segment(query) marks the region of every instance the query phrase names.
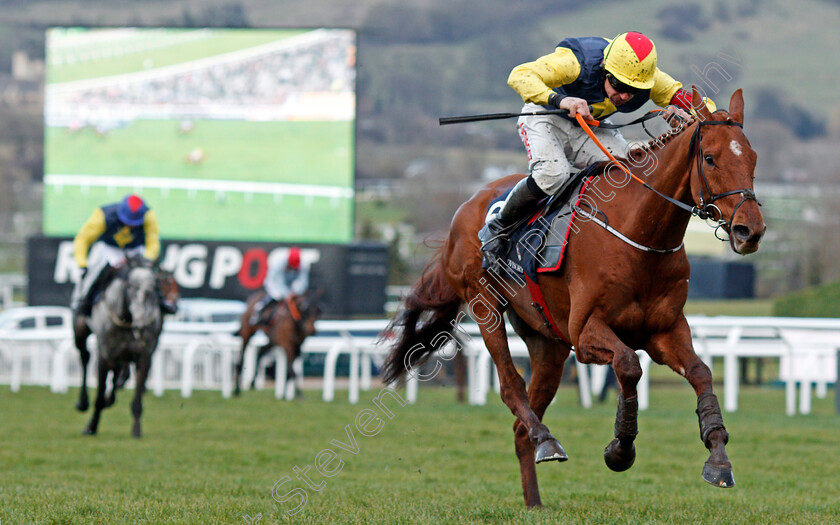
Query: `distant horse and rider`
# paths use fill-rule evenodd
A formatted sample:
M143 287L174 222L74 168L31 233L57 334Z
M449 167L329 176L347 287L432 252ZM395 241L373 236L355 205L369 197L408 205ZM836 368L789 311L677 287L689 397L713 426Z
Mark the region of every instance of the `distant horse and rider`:
M685 378L696 392L700 439L710 452L701 477L716 487L734 486L732 467L725 448L729 437L713 387L711 370L694 352L691 333L683 311L688 295L689 264L682 242L691 216L699 216L714 225L716 235L726 236L734 253L749 254L757 251L766 227L753 190L756 155L743 132L744 103L741 89L732 94L728 110L710 111L696 88L690 93L695 115L649 143L628 153L629 158L597 164L565 197L571 198L565 231L539 235L537 241L525 235L500 257L498 265L484 265L479 237L491 205L526 177L522 175L507 176L484 187L456 210L448 235L387 330L398 335L385 362L384 379L393 383L442 348L442 335L451 337L465 311L477 322L484 342L498 370L502 399L516 418L513 428L525 502L528 507L541 505L535 463L568 460L565 449L541 420L557 391L564 365L573 349L579 363L613 365L620 390L613 438L603 454L608 468L622 472L634 464L638 414L637 385L643 373L635 350L644 349L656 363L666 365ZM511 359L503 313L517 334L526 342L532 364L528 387ZM548 197L519 223L538 223L559 199ZM540 261L532 272L517 257L530 251ZM647 159L647 178L640 179L625 166L639 166Z
M270 260L263 290L256 292L248 298L246 311L242 314L240 327L236 334L242 338L240 354L235 370L235 395L239 397L241 390L242 372L247 348L253 336L261 330L269 340L257 350L254 375L250 382L251 389L255 388L256 377L261 359L276 347L282 348L286 356L286 378L276 377L275 381L283 381L287 400L300 395L294 365L301 356L301 347L306 338L315 334L315 323L322 311L320 300L322 292L309 289L309 266L302 259L300 247L292 246L284 256Z
M255 388L256 378L260 362L274 347L280 347L285 353L287 366L285 378L276 377L274 381L284 381L287 400L298 397L300 392L296 373L293 366L302 354L301 350L304 340L316 333L315 322L321 316L320 293L308 290L303 294L289 297L283 301L272 304L265 313L259 314L259 302L267 296L262 290L250 296L247 301L247 307L241 318L241 328L235 333L242 338L242 342L239 357L235 370L234 395L239 396L241 392L242 373L247 348L252 338L261 330L267 337L269 341L258 348L255 363L254 375L249 382L251 390ZM255 322L255 314L260 316Z

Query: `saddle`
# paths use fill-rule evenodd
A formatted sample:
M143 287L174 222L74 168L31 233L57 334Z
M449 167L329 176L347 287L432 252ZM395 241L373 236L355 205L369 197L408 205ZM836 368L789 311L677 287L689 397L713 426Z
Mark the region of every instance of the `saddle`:
M573 174L557 193L545 199L541 209L513 226L509 239L507 252L503 258L504 271L519 278L527 276L532 282L536 281L537 273L557 271L562 267L563 258L577 215L575 208L584 194L589 183L599 173L598 164L594 164ZM497 203L506 200L509 191L490 202L488 213ZM487 261L483 259L483 267L488 268Z

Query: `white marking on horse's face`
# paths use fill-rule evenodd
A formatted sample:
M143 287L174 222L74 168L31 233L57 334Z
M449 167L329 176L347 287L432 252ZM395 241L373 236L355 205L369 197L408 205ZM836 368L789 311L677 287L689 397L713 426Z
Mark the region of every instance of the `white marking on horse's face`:
M684 368L682 367L680 367L679 374L684 377L686 374L686 372Z
M733 139L731 141L729 146L731 151L737 156L741 156L742 154L742 150L740 145L737 141Z

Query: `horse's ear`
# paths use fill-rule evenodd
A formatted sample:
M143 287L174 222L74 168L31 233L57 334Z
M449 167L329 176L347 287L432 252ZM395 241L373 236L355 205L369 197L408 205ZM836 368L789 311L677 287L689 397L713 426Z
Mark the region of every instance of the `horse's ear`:
M739 88L732 95L729 105L729 109L730 117L735 121L743 124L744 112L743 90Z
M692 101L691 105L701 120L706 121L711 120L711 114L703 98L695 85L692 85Z

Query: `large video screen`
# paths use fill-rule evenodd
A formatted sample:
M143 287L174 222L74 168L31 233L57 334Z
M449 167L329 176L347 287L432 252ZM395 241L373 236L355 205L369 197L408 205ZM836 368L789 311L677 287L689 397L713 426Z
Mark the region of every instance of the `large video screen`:
M273 30L141 28L50 28L47 33L46 58L43 232L49 236L74 235L96 207L116 202L129 192L141 195L158 216L163 239L228 240L340 243L352 241L354 209L356 34L348 29Z

